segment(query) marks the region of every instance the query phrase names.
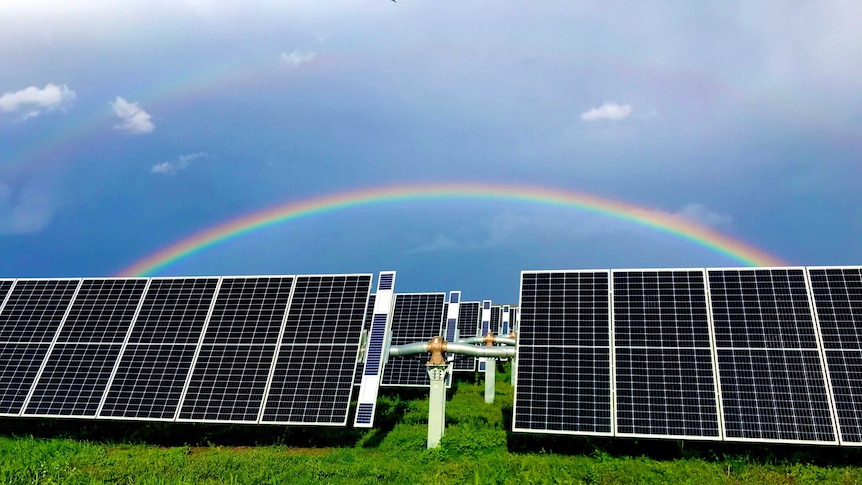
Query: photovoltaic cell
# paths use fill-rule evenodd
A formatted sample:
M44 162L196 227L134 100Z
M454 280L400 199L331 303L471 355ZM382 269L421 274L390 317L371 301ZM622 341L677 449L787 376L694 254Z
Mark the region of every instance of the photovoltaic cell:
M135 344L126 346L99 416L104 417L167 420L173 420L179 401L195 352L196 345L172 344Z
M818 346L803 269L785 268L781 269L752 269L708 270L718 361L719 379L726 439L765 441L836 442L824 371Z
M339 276L301 276L297 278L286 322L284 335L279 350L262 417L263 422L290 424L346 424L355 373L363 323L367 310L371 281L371 274Z
M230 422L257 422L266 385L276 350L279 335L289 301L294 277L235 277L223 279L207 325L197 359L194 364L177 419L184 420Z
M36 381L32 395L26 406L24 415L57 416L95 416L141 298L147 285L147 279L84 279L59 332L56 343L47 357L44 369Z
M862 444L862 267L833 267L831 268L812 268L808 269L830 380L837 413L837 417L842 443Z
M180 344L197 345L218 285L218 277L207 278L153 278L131 332L128 344Z
M814 350L748 349L718 349L718 357L725 427L727 438L748 438L756 440L835 441L826 390L824 386L819 352Z
M49 348L49 344L0 343L0 415L18 415L28 392Z
M445 301L445 293L419 293L415 294L396 294L391 327L392 331L391 346L420 342L426 342L435 336L441 335L443 327L443 312ZM425 364L428 359L428 354L417 354L416 358L406 357L390 358L386 364L383 373L382 385L397 386L428 387L430 383Z
M14 280L8 279L0 279L0 310L2 310L2 305L6 298L14 283Z
M752 269L748 270L709 270L709 275L716 343L717 348L739 348L814 349L818 348L808 298L807 287L802 269Z
M515 430L521 430L575 434L611 434L611 399L610 352L608 347L571 347L557 351L531 346L519 348L517 371L517 384L515 411Z
M613 309L615 345L616 419L617 435L672 436L720 439L718 412L704 275L703 271L674 270L670 271L613 271Z
M218 285L218 278L158 278L152 280L133 326L128 343L124 349L115 375L99 416L144 419L173 420L208 313Z
M480 302L461 302L459 308L458 328L460 338L465 338L478 336L479 332L480 318ZM473 357L461 355L457 355L453 364L453 371L467 371L472 372L476 370L477 359Z
M130 326L147 283L147 279L84 279L71 307L68 315L60 331L58 342L93 343L106 343L122 344Z
M344 345L290 345L281 347L273 376L273 382L261 422L305 424L327 424L338 425L346 423L356 362L357 347Z
M81 280L18 280L0 314L0 342L39 343L51 343Z
M24 415L55 416L95 416L113 367L120 352L121 344L72 344L56 344L53 348L43 371L36 384L34 393L26 407Z
M276 347L275 345L255 344L241 345L206 345L201 348L185 398L182 403L178 419L185 420L231 422L257 422L259 412Z
M556 272L523 272L521 283L520 328L518 335L518 358L514 412L514 429L524 431L564 433L569 434L601 434L608 435L612 434L610 347L609 275L607 271L560 271Z

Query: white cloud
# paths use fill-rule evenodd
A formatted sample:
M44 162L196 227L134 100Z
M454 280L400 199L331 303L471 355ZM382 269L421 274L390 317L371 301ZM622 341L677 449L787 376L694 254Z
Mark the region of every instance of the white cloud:
M113 127L118 130L133 134L146 134L150 133L154 130L155 126L151 120L151 116L136 103L131 103L118 96L112 104L113 111L121 121Z
M35 186L25 186L17 191L0 181L0 234L7 235L22 234L36 232L48 225L53 214L54 208L47 192L39 189Z
M625 119L631 114L633 110L631 105L627 104L620 104L613 102L606 102L601 106L595 109L595 107L581 114L581 120L583 121L590 122L602 120L608 120L617 121Z
M65 108L73 103L76 98L76 93L65 85L57 85L49 83L42 89L33 86L14 92L7 92L0 96L0 113L24 111L21 121L39 116L42 112Z
M733 223L733 218L730 214L716 212L709 209L701 204L695 203L691 203L686 205L681 209L672 215L680 217L708 226L725 226Z
M282 52L281 57L285 63L290 64L294 67L297 67L302 64L309 62L315 58L315 52L309 52L305 53L297 49L296 49L289 54Z
M198 152L179 156L176 161L170 162L163 162L153 165L150 172L171 175L177 174L176 173L189 167L192 161L201 158L207 158L211 156L204 152Z

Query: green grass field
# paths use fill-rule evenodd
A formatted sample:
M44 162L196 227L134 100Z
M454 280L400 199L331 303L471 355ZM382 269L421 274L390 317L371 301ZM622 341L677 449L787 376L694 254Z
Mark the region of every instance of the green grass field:
M759 483L782 484L820 483L853 484L862 482L862 453L848 448L715 444L652 440L590 439L573 437L514 434L509 431L513 393L506 374L499 375L496 403L484 404L482 384L458 382L447 403L447 429L439 449L426 450L427 400L422 392L385 393L381 398L375 430L340 428L292 428L261 426L229 426L99 422L72 420L0 420L0 483L337 483L364 484L401 483L608 483L690 483L694 484Z

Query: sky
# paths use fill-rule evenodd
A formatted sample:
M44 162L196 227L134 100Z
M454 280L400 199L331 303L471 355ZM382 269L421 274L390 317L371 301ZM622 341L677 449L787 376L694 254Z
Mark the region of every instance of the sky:
M0 11L0 277L109 277L162 249L222 223L280 205L352 191L426 183L507 185L561 190L644 207L708 227L794 265L862 265L862 50L862 4L855 0L670 2L565 1L495 4L486 1L368 0L330 1L77 0L3 0ZM744 262L684 237L611 214L520 199L431 198L357 205L266 226L206 247L159 269L154 275L312 274L397 271L397 292L462 290L463 301L487 299L517 304L520 270L739 267Z

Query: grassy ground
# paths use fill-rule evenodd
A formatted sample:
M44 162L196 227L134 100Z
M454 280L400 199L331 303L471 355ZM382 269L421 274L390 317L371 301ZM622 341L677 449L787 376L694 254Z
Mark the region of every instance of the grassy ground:
M0 420L0 483L348 483L352 484L413 483L698 483L772 483L779 484L824 483L850 484L862 482L862 468L855 467L862 457L856 450L841 448L697 444L666 441L605 440L513 434L509 431L513 394L501 375L495 404L484 404L482 384L459 383L447 406L447 429L439 449L425 450L427 405L423 392L382 395L376 429L365 431L349 429L215 426L92 422L86 421Z

